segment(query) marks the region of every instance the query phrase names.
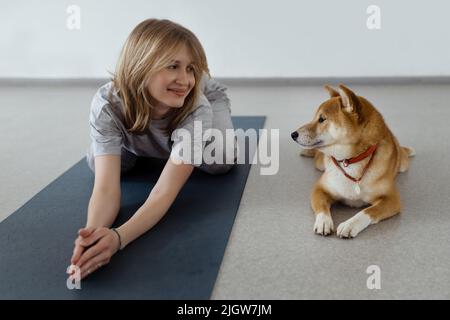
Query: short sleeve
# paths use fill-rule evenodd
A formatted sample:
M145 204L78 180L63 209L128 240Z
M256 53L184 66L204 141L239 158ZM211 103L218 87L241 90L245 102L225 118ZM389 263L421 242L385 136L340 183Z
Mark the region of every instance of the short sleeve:
M90 128L90 135L93 146L93 152L94 156L110 154L119 155L120 156L123 142L123 136L112 115L110 110L107 109L108 104L98 109L94 105L91 109L89 120ZM92 104L96 103L95 98Z
M201 94L199 99L198 106L174 131L171 138L173 142L170 157L171 159L180 161L197 166L201 165L203 157L203 151L206 143L209 139L210 130L212 126L213 111L209 102L206 98L204 94Z

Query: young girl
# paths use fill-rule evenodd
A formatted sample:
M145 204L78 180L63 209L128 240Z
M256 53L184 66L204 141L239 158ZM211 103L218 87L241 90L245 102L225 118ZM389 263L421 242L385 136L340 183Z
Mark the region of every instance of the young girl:
M88 166L95 172L94 189L89 203L86 227L79 230L71 262L80 268L81 279L85 277L110 261L114 254L154 226L165 214L195 167L211 174L226 173L233 164L211 164L180 161L179 148L183 140L176 133L178 129L184 129L192 134L192 149L204 150L205 142L194 133L194 122L201 124L203 132L208 129L218 129L225 135L225 129L233 129L230 113L230 104L225 92L225 87L210 79L205 53L199 41L193 33L180 25L167 20L148 19L136 26L126 41L121 53L113 80L100 88L92 101L90 123L92 144L87 155ZM116 229L110 229L120 209L120 173L132 169L138 156L166 158L167 162L156 184L145 202L128 221ZM224 153L237 151L224 149Z

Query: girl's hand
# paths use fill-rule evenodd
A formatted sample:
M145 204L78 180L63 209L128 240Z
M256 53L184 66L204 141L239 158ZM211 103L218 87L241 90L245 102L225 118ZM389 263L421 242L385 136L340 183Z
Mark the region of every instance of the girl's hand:
M83 238L87 238L97 229L92 227L87 227L89 228L85 228L79 229L77 238L75 241L75 246L71 260L71 264L74 265L77 263L82 254L85 249L85 247L81 245Z
M78 242L78 246L82 248L77 250L77 240L73 259L75 265L80 268L80 274L81 280L87 276L109 262L111 258L119 249L119 239L117 234L113 230L103 227L102 227L91 230L90 228L86 228L81 233L81 238ZM77 258L75 254L80 252L81 249L81 257ZM87 238L83 236L87 234Z

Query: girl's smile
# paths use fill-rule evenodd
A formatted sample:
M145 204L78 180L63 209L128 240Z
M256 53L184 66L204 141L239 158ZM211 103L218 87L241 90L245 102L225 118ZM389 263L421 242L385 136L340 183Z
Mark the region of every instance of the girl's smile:
M175 88L168 88L167 90L171 92L177 96L180 97L186 97L188 94L189 93L188 88L177 88L173 87Z

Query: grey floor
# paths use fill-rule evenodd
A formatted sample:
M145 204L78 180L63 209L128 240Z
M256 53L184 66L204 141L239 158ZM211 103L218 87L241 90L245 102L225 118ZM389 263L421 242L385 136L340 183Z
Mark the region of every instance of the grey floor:
M213 294L213 299L411 299L450 298L450 217L448 210L450 203L450 127L450 84L397 85L354 85L350 87L373 102L383 114L387 122L402 144L415 147L417 155L412 161L410 171L399 176L398 183L404 205L402 214L369 228L352 240L338 239L335 235L325 238L312 233L314 218L308 202L310 190L320 173L314 170L311 160L298 157L299 147L290 140L290 132L311 118L316 108L327 96L321 86L279 85L229 85L234 115L267 115L266 128L280 129L280 166L278 174L271 176L260 175L260 165L254 165L250 174ZM88 121L89 103L96 89L94 84L60 85L4 85L0 85L0 143L0 221L7 217L39 191L82 158L89 144ZM381 274L381 289L369 290L366 284L369 275L365 271L372 265L379 266ZM354 215L359 210L338 206L333 209L335 225Z

